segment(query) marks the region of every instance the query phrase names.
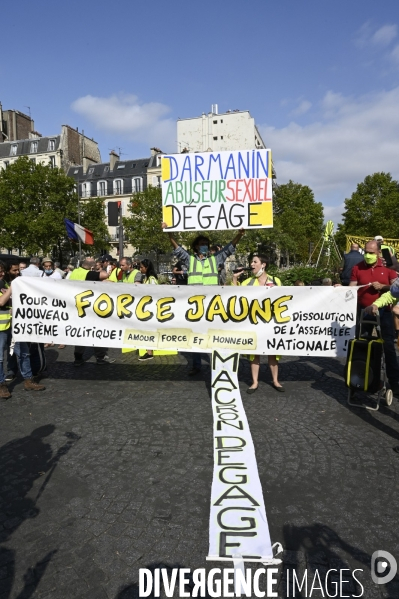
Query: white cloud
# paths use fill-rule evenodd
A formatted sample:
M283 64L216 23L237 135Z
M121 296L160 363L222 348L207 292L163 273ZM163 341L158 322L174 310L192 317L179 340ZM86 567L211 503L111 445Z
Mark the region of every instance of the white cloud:
M391 59L397 64L399 65L399 45L397 45L392 51L390 55Z
M364 47L365 45L369 43L372 33L371 34L372 29L369 21L365 23L364 23L355 34L354 37L354 44L360 48Z
M292 122L282 129L266 125L260 126L262 136L266 144L273 152L273 159L277 173L277 181L282 184L290 179L308 185L313 189L317 201L322 201L331 211L338 210L339 205L356 190L356 185L368 175L378 171L391 172L394 178L399 178L399 112L397 108L399 104L399 86L391 90L356 98L346 98L340 94L329 92L325 95L321 103L323 117L318 121L304 126Z
M393 40L396 37L398 28L396 24L387 24L382 26L377 30L371 25L370 20L361 26L354 36L354 42L357 47L362 48L369 46L388 46Z
M312 103L306 100L302 100L298 105L290 114L293 116L299 116L308 112L312 105Z
M135 95L113 95L109 97L98 97L87 95L74 101L71 106L73 110L86 118L96 129L127 138L140 143L145 143L150 146L155 145L166 151L173 149L176 136L176 124L174 119L164 117L172 110L164 104L155 102L141 104Z
M385 25L378 29L373 35L371 39L372 43L377 45L386 46L390 44L392 40L396 37L397 33L397 27L396 23L391 25Z

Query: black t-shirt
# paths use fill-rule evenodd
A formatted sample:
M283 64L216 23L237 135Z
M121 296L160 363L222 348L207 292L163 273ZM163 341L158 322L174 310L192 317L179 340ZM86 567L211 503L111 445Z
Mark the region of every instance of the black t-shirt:
M86 276L86 281L100 281L100 272L96 271L88 271L87 275Z
M175 274L176 279L176 283L180 285L186 285L187 283L187 273L188 272L183 269L183 264L180 260L173 266L178 270L183 270L184 274Z

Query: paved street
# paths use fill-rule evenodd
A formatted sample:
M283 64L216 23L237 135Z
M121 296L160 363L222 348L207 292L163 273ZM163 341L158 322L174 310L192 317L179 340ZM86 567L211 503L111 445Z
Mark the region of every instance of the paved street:
M138 363L136 355L110 351L117 363L99 368L92 355L83 367L74 368L72 347L64 350L47 349L49 376L45 393L25 393L19 380L13 386L13 398L0 405L1 448L0 469L1 510L0 599L42 598L47 599L125 599L138 597L138 568L171 567L203 568L222 567L220 563L206 563L210 492L213 464L209 366L194 381L187 376L188 367L185 355L160 357L148 363ZM279 597L293 596L287 592L287 569L325 572L329 568L363 568L358 577L365 588L364 598L399 597L398 577L386 586L373 584L370 577L371 553L382 548L399 558L398 514L399 502L399 403L374 413L347 407L341 362L324 358L284 358L280 368L280 379L287 391L284 395L273 390L267 364L262 364L260 390L251 397L244 392L250 380L248 361L242 361L240 371L241 390L255 446L272 541L284 546L283 566L279 568ZM351 594L360 594L354 585ZM317 590L312 597L322 596Z

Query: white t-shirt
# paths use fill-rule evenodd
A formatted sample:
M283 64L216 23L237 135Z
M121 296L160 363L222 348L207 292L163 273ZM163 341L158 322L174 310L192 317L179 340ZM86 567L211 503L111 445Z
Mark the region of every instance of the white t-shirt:
M42 277L43 272L36 266L33 264L31 264L21 272L21 276L34 277Z

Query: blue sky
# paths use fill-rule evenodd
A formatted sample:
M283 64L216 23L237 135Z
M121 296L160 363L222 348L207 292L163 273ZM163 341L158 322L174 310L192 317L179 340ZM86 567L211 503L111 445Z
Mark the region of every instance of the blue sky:
M71 0L67 3L19 0L15 14L2 29L0 101L5 109L12 108L27 112L29 105L37 129L44 135L57 134L62 124L77 126L99 142L102 158L106 162L110 148L122 149L124 159L149 155L150 146L155 145L168 152L176 149L176 118L199 115L218 102L220 112L230 109L248 109L255 118L267 146L271 147L279 182L284 183L290 179L310 186L325 207L325 214L337 222L344 201L367 174L384 169L399 179L399 2L395 0L374 1L368 0L239 1L194 3L179 0L140 2L130 0L108 1Z

